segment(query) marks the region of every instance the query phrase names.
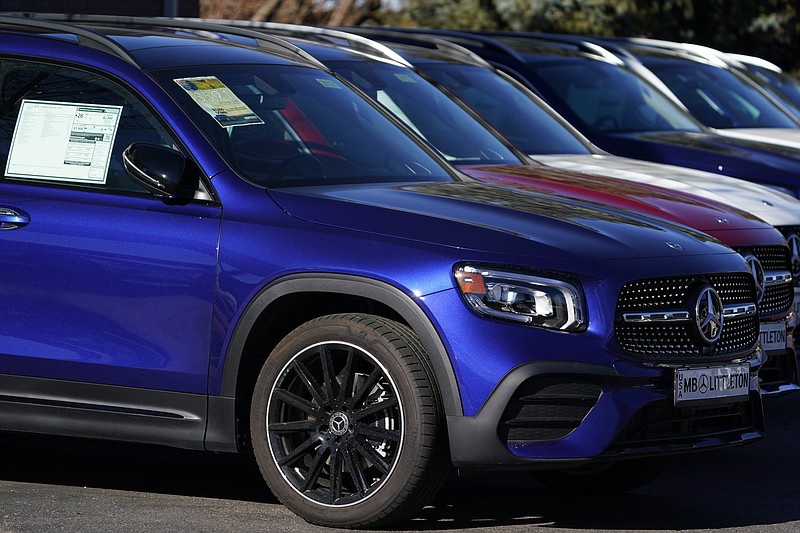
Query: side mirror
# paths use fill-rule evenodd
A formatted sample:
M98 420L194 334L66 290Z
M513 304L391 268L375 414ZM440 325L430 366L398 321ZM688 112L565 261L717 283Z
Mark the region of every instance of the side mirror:
M126 170L133 181L142 185L156 197L165 198L175 198L178 192L183 177L187 159L178 151L162 146L144 143L133 143L124 150L122 159Z

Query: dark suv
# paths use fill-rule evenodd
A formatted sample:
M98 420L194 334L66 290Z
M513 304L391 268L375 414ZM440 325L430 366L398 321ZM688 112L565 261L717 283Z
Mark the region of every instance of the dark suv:
M673 454L753 442L764 434L757 372L762 358L754 281L742 257L705 234L668 222L517 189L476 182L452 167L339 78L294 46L264 34L176 22L116 21L77 25L3 16L0 20L0 156L4 158L0 194L4 310L0 333L0 430L143 442L221 452L253 452L270 489L287 506L310 522L347 527L375 526L410 517L434 494L451 464L465 470L531 469L552 485L598 490L634 488L659 474Z

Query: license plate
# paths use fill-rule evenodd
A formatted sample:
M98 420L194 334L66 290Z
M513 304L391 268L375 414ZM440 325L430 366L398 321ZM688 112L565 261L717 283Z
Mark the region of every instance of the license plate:
M787 339L786 324L782 320L781 322L777 322L761 323L760 328L760 339L763 349L767 351L785 351Z
M674 400L675 404L692 401L726 398L746 397L749 393L750 375L750 368L747 364L726 366L701 368L684 368L675 370L675 381Z

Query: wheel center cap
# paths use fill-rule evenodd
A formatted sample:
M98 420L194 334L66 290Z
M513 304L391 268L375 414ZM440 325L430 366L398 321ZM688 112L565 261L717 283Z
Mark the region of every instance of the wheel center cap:
M330 431L333 435L338 436L342 436L348 431L349 427L349 420L347 415L343 412L337 411L332 414L330 418L329 425Z

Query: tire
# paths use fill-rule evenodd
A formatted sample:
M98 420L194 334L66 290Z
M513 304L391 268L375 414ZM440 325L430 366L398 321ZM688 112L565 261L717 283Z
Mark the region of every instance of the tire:
M436 385L422 346L415 334L403 324L372 315L344 314L321 317L303 324L284 338L268 357L257 380L251 406L250 426L254 453L266 483L281 502L306 521L326 526L354 528L381 526L410 518L436 494L449 468L446 428Z
M596 464L578 468L536 472L532 475L540 482L552 488L571 491L590 492L602 491L611 492L622 492L636 489L654 480L665 470L672 460L672 456L660 456L623 460Z

